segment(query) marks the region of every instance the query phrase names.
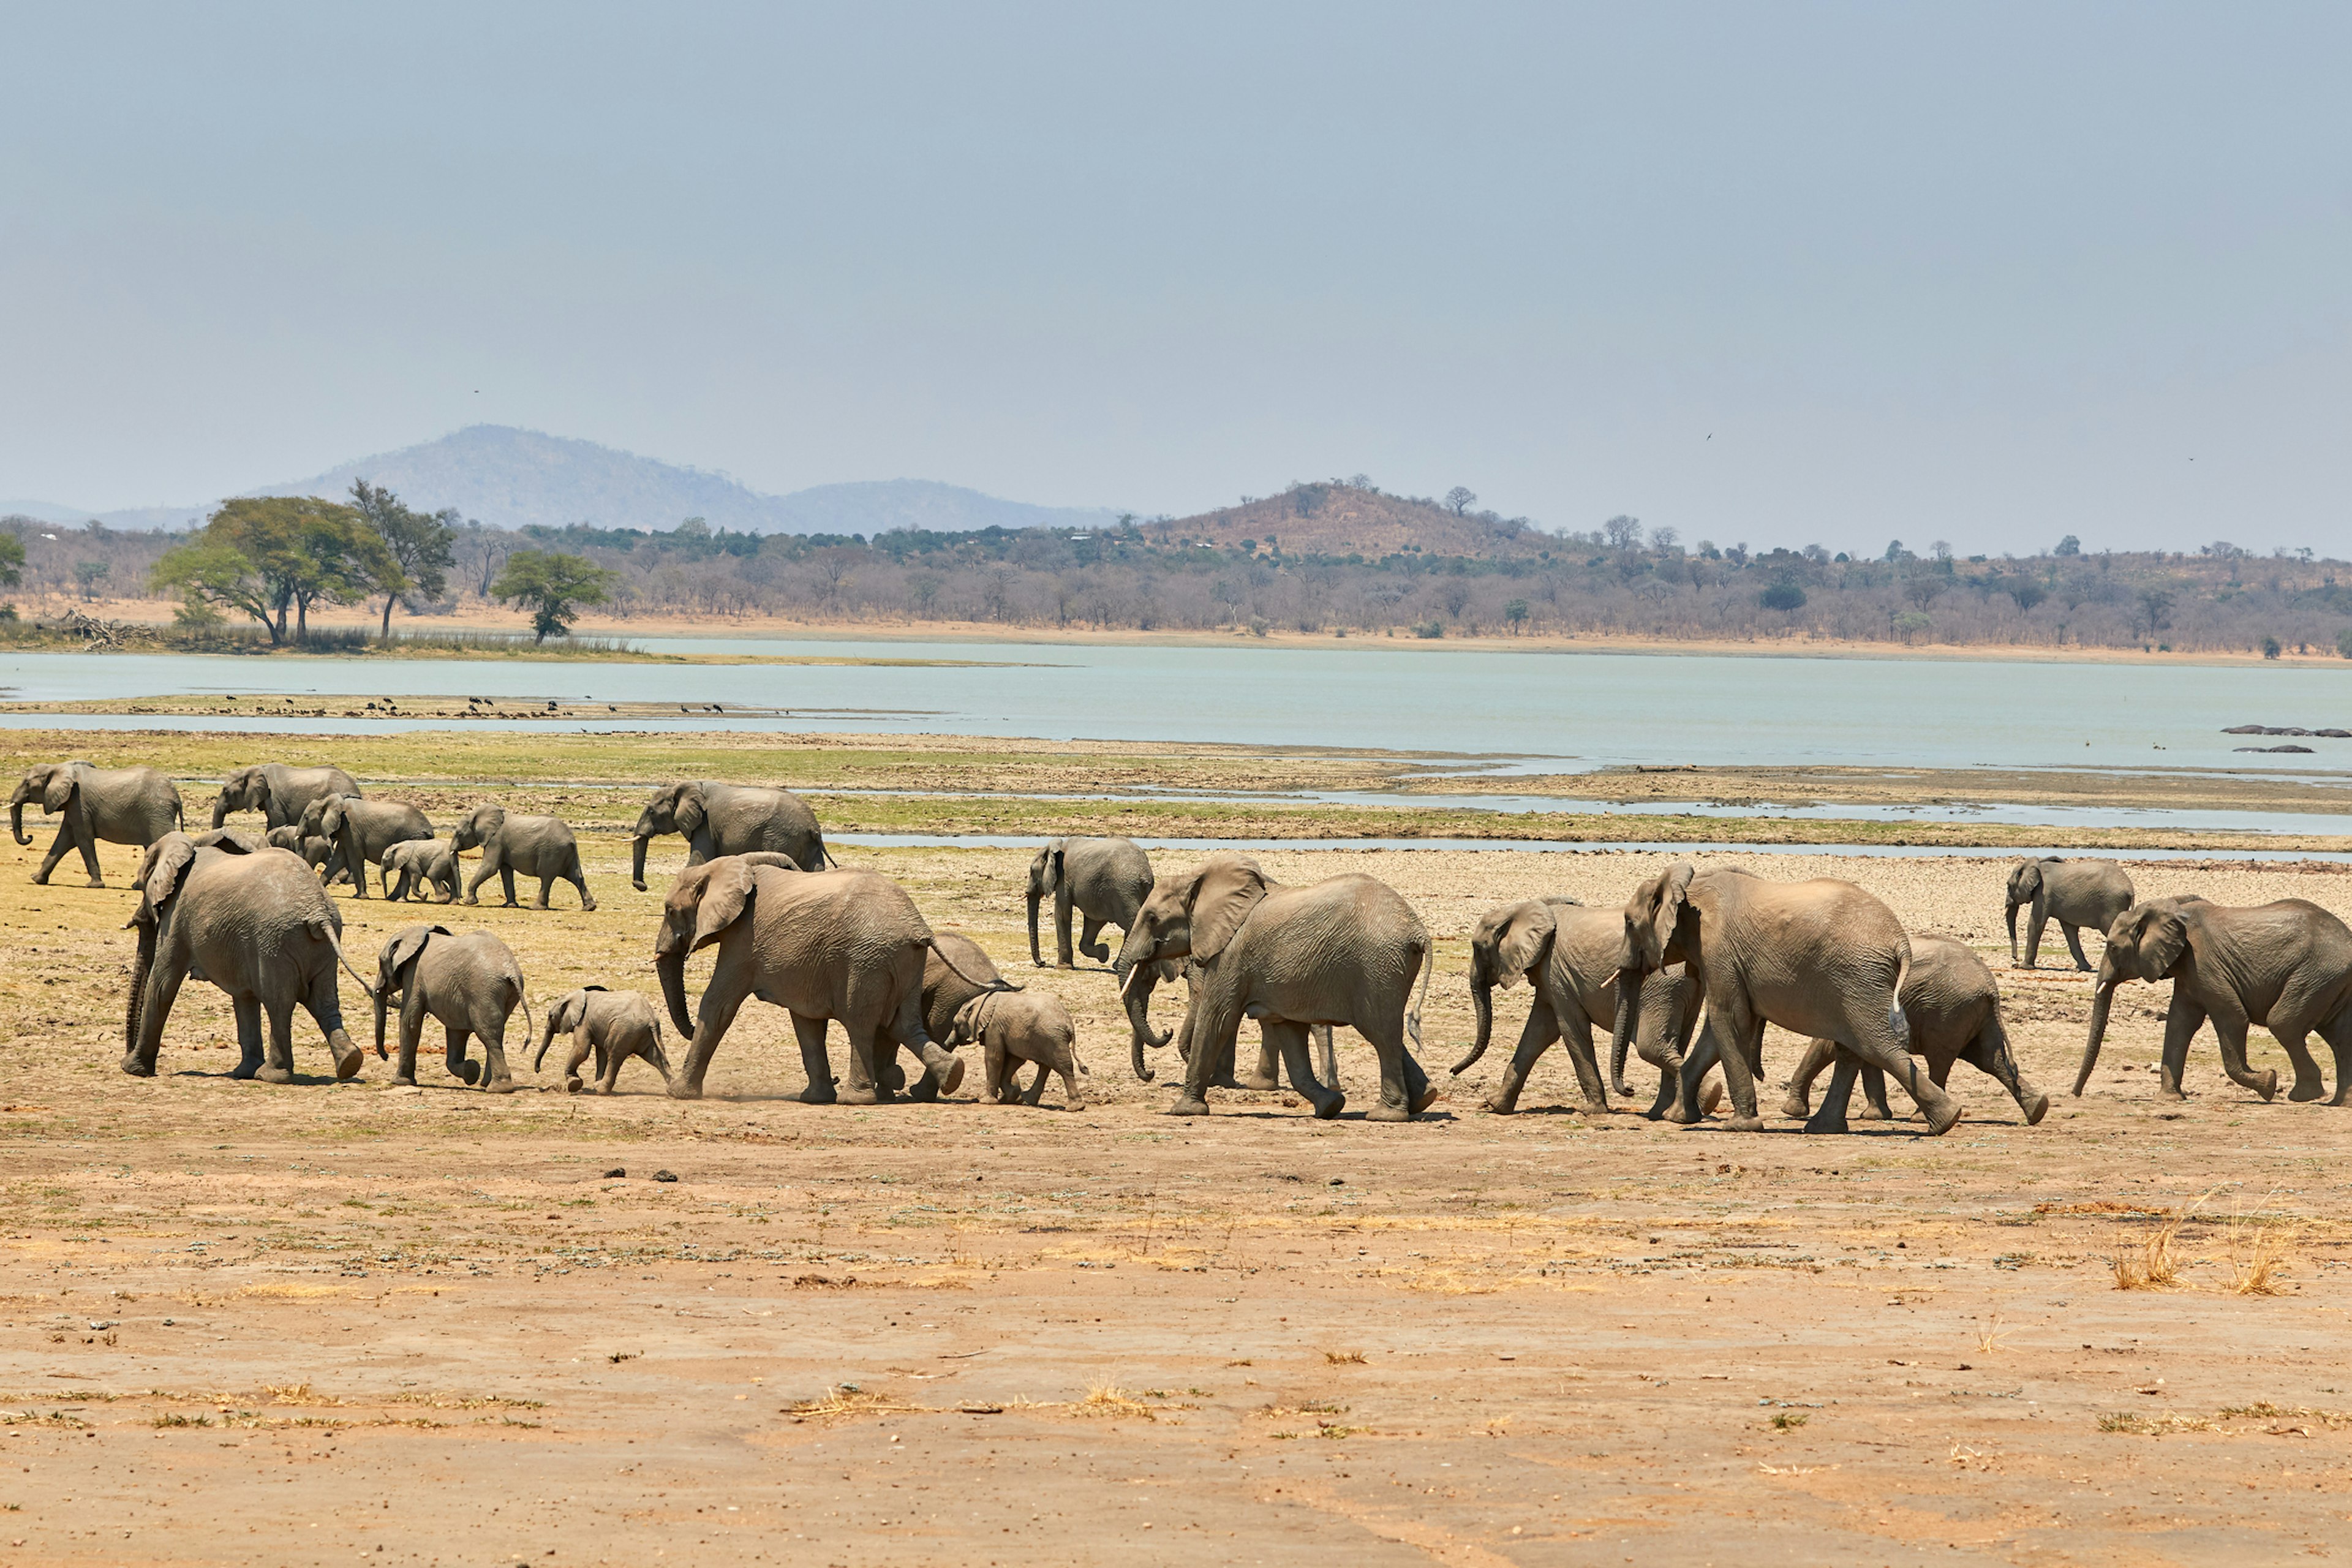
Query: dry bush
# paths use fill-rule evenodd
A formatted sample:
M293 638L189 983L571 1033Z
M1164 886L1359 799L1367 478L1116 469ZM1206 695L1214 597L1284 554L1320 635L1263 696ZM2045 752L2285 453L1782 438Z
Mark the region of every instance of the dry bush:
M2225 1232L2232 1293L2243 1296L2270 1296L2283 1293L2284 1268L2289 1249L2295 1238L2295 1227L2284 1221L2255 1219L2250 1221L2242 1215L2232 1217Z
M2170 1289L2179 1283L2180 1259L2173 1249L2181 1229L2213 1192L2210 1190L2185 1207L2171 1211L2134 1257L2129 1247L2116 1254L2112 1261L2116 1289Z
M868 1393L848 1384L829 1388L821 1398L800 1402L789 1407L789 1414L798 1418L841 1418L867 1415L920 1413L925 1408L888 1395Z
M1327 1350L1322 1352L1326 1364L1335 1365L1352 1364L1366 1364L1366 1354L1360 1350Z
M1139 1417L1147 1420L1155 1419L1151 1407L1131 1393L1110 1384L1092 1385L1076 1408L1081 1415L1119 1417Z

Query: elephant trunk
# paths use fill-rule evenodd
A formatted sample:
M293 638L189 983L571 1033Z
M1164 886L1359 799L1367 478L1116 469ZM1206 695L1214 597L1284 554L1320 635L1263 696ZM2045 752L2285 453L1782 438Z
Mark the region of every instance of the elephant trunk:
M2014 968L2020 962L2020 952L2018 943L2017 926L2019 901L2013 899L2006 902L2005 918L2011 954L2011 963Z
M1621 968L1616 977L1616 1008L1612 1032L1611 1062L1611 1080L1613 1085L1623 1085L1623 1068L1636 1030L1644 976L1637 969Z
M1131 1027L1131 1064L1138 1079L1150 1082L1155 1075L1146 1063L1144 1054L1147 1047L1164 1047L1173 1036L1166 1034L1154 1037L1148 1017L1149 1000L1153 987L1152 978L1147 967L1139 966L1131 971L1122 996Z
M138 948L131 980L125 1016L126 1057L133 1055L138 1051L145 1002L144 994L153 964L159 921L142 921L139 926Z
M2094 995L2085 1049L2073 1089L2074 1097L2082 1095L2097 1060L2108 1022L2111 1003L2116 982L2102 976Z
M684 973L687 953L682 949L677 952L657 954L656 960L656 972L672 1022L681 1039L690 1043L696 1031L688 1009Z
M1033 965L1044 966L1039 945L1038 924L1042 893L1033 883L1026 894L1026 920Z
M1474 969L1471 983L1476 1025L1475 1043L1470 1050L1450 1071L1458 1076L1482 1058L1490 1043L1493 1020L1491 995L1492 983L1481 969Z
M12 801L10 811L10 831L16 844L20 847L28 846L33 842L33 838L23 831L22 816L27 799L21 790ZM1032 908L1033 946L1034 946L1034 902L1033 899Z
M641 891L646 889L645 870L649 837L647 834L640 833L633 837L632 844L631 879L633 888Z
M541 1070L544 1059L555 1035L559 1008L551 1010L541 1029L536 1053L532 1064L532 1071L536 1074Z
M392 977L380 977L379 984L374 988L373 999L375 1050L380 1060L386 1058L386 1030L388 1000L393 988Z

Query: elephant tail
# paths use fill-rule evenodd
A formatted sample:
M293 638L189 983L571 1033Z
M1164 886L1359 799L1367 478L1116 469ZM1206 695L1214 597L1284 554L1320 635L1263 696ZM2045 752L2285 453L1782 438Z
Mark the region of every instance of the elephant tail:
M518 1004L523 1010L526 1021L526 1037L527 1040L536 1034L536 1026L522 980L519 973L512 977L516 992ZM544 1047L540 1053L543 1059ZM534 1072L538 1070L534 1064Z
M1889 1028L1899 1048L1908 1053L1912 1045L1908 1023L1900 999L1912 964L1906 941L1904 955L1898 966L1888 1018Z
M961 970L939 945L935 938L926 938L925 945L954 973L968 984L981 987L986 992L1019 992L1024 988L1001 979L991 982L984 982Z
M1406 1016L1405 1026L1413 1045L1417 1047L1423 1044L1421 1023L1422 1014L1434 965L1433 945L1425 945L1422 956L1419 994L1411 1012Z
M374 987L352 965L340 942L338 935L331 922L321 918L312 921L312 930L330 944L339 963L361 986L363 994L373 1000L376 994Z

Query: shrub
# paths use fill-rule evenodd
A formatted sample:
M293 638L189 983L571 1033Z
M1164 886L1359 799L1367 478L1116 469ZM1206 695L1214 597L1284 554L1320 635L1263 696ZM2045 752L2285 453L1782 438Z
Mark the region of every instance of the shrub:
M1763 608L1776 611L1791 612L1802 608L1807 602L1807 595L1801 587L1793 583L1780 581L1767 587L1759 593L1759 602Z
M1415 625L1412 628L1413 635L1417 637L1424 639L1441 639L1445 635L1443 624L1435 620L1432 620Z

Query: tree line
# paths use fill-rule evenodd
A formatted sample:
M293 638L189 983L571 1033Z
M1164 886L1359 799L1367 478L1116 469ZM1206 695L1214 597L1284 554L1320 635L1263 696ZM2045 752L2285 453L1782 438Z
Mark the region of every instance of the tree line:
M58 529L24 519L0 520L0 578L65 596L125 589L177 599L184 629L241 617L276 644L301 641L318 606L371 605L388 637L395 608L429 617L479 601L518 606L540 637L564 634L588 606L617 615L764 616L833 624L984 623L1002 626L1440 638L1486 635L1634 637L1689 641L1835 641L2352 655L2352 567L2305 550L2257 554L2222 540L2189 552L2085 552L2072 537L2032 557L1959 555L1941 541L1915 551L1897 541L1867 560L1822 549L1693 543L1622 515L1589 531L1552 533L1480 512L1486 541L1476 552L1438 556L1412 545L1378 557L1286 548L1277 541L1203 542L1197 526L1134 519L1087 535L1038 528L943 534L907 529L873 536L737 534L689 518L675 529L494 528L446 510L425 514L362 480L346 501L256 497L226 502L199 530L182 535ZM1475 497L1460 489L1430 509L1461 519Z

